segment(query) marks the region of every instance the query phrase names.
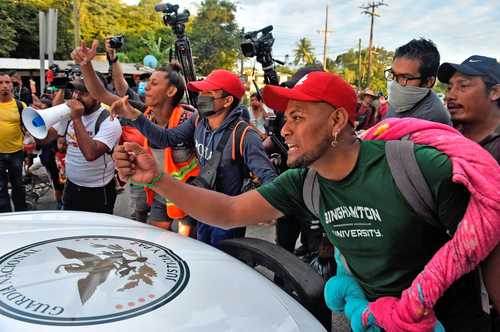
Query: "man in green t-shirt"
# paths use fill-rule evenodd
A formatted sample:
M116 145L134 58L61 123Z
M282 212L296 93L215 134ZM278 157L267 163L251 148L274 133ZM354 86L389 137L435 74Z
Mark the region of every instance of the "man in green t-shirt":
M383 296L400 296L439 248L447 242L462 218L469 200L469 193L465 188L451 181L451 164L446 155L431 147L416 145L415 152L417 161L437 203L439 224L424 220L416 214L400 193L393 180L385 155L385 141L361 141L354 136L353 125L356 115L356 95L351 86L334 74L316 71L303 77L293 89L267 86L262 94L268 107L285 113L286 123L281 132L289 148L287 163L292 169L257 190L232 197L177 182L159 172L153 159L137 144L127 144L116 149L114 155L121 178L131 177L132 181L148 184L155 191L171 200L194 217L207 223L227 228L262 223L295 212L306 212L302 189L306 170L298 167L308 167L317 171L320 190L320 219L330 240L342 253L351 271L370 301ZM478 272L472 272L456 281L434 307L437 317L448 331L490 331L488 316L482 311Z

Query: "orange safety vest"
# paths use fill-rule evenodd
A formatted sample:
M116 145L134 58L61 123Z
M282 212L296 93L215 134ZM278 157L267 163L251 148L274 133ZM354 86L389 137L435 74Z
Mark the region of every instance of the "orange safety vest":
M191 178L199 175L200 170L197 158L194 152L192 157L185 162L177 163L174 161L172 148L169 147L164 149L164 171L171 176L180 181L185 182ZM173 219L180 219L186 217L187 215L184 211L180 209L172 202L165 198L166 210L168 216ZM178 106L174 108L169 120L168 128L173 128L178 126L185 110L182 107ZM152 204L154 197L154 192L148 188L145 188L147 196L147 201L148 205ZM148 149L149 153L152 154L148 141L145 137L144 142L144 147ZM148 109L144 114L147 115L151 114L152 110Z

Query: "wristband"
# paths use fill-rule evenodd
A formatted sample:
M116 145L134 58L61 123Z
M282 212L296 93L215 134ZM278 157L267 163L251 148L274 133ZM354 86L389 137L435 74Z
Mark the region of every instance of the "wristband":
M158 176L152 179L150 183L139 183L131 181L131 185L134 187L146 187L150 189L152 189L161 179L165 174L162 170Z
M107 61L108 59L108 64L111 65L117 62L118 61L118 57L115 53L115 58L113 60L108 56L110 55L106 53Z

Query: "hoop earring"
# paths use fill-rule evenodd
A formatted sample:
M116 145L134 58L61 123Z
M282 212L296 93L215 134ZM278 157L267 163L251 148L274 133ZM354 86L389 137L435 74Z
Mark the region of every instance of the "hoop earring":
M337 136L338 136L338 132L335 132L334 137L332 142L331 140L331 144L330 142L332 148L336 148L336 147L338 143Z

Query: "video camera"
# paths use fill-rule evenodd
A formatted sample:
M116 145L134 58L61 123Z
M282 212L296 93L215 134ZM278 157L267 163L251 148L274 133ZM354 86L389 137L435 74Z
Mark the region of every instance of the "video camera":
M252 57L256 56L256 60L261 64L264 72L265 84L279 85L279 80L274 68L274 62L276 62L283 65L284 63L273 58L272 55L272 47L275 40L271 32L274 26L270 25L262 29L255 31L244 33L240 45L242 52L246 57Z
M68 87L68 83L73 80L81 76L81 72L79 64L69 64L67 68L62 71L57 64L53 64L48 68L54 72L55 76L53 80L50 84L53 92L60 89L64 89L64 99L70 99L72 92Z
M179 6L168 3L163 3L155 6L155 11L164 13L163 20L164 24L171 27L176 36L176 40L174 45L175 57L181 66L183 75L187 83L192 81L196 81L196 76L191 51L190 41L185 34L185 25L188 21L191 13L186 9L181 13L179 13ZM196 107L197 93L193 91L188 91L187 97L188 103L195 107ZM170 57L169 61L172 61L173 55L172 49L170 49Z
M155 11L164 13L163 20L165 25L171 26L174 32L178 36L183 36L185 29L185 23L189 22L190 13L186 8L182 13L178 13L179 5L173 5L169 3L163 3L155 6Z
M268 55L270 55L272 51L272 47L274 43L275 39L270 32L273 30L273 26L271 25L257 31L248 32L243 35L243 39L240 45L243 53L247 57L253 57L255 56L263 58L266 62L267 59L271 63L261 64L264 66L273 65L272 57L269 59ZM258 36L260 32L260 38Z

